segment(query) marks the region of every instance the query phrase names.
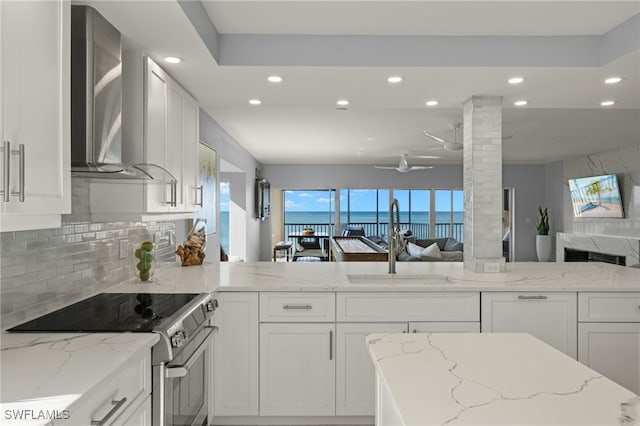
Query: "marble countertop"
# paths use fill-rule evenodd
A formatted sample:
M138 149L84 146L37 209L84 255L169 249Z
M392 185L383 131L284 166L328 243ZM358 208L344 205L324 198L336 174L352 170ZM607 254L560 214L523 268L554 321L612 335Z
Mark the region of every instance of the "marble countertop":
M219 264L206 264L199 266L182 267L177 264L166 265L158 269L152 283L144 284L127 282L108 289L114 292L201 292L224 291L640 291L640 269L631 268L601 263L549 263L523 262L507 263L507 273L477 273L464 270L461 263L433 262L398 262L395 277L387 273L388 265L383 262L317 262L313 263L295 262L224 262Z
M90 334L52 333L5 333L0 335L1 360L0 369L2 380L0 387L0 425L43 425L50 424L49 419L17 421L19 413L32 419L46 414L41 411L47 410L63 415L63 410L72 409L74 404L80 397L99 385L126 362L143 351L148 351L159 339L158 335L153 333L94 333Z
M635 394L528 334L491 333L487 334L461 333L439 334L371 334L367 339L369 352L380 378L386 386L404 425L426 426L432 425L617 425L621 412L621 403L629 401Z

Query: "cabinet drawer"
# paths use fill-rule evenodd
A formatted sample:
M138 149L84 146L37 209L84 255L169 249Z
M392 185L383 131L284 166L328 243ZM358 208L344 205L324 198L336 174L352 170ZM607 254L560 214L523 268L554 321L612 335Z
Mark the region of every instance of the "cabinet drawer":
M260 322L335 322L335 295L332 293L320 293L293 292L289 293L260 293Z
M429 321L468 321L475 322L480 320L480 298L478 292L404 292L400 293L388 292L364 293L345 293L337 293L337 322L358 322Z
M70 417L59 423L65 425L89 425L93 421L99 421L106 418L110 412L114 412L104 424L106 425L119 424L126 418L122 414L130 412L129 408L138 406L151 392L151 360L150 351L147 353L129 361L118 371L114 373L88 393L81 398L69 408Z
M579 293L578 300L578 317L580 322L640 322L640 293L627 292L615 293L608 293L600 292L592 293Z

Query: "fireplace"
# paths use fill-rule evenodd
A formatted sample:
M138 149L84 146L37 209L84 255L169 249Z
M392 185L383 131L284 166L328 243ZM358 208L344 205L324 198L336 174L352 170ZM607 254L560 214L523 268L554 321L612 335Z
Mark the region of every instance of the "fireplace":
M556 242L556 262L573 261L601 261L629 267L640 268L640 237L631 236L600 235L579 233L557 233Z
M566 248L564 250L564 262L601 262L624 266L626 266L626 256L615 255L589 251Z

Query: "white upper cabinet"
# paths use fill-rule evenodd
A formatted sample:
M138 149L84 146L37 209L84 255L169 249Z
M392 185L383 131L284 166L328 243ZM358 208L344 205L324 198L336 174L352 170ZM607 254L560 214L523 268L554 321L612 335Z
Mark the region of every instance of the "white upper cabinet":
M91 183L91 210L94 220L117 220L121 219L142 220L191 218L193 212L199 209L202 198L198 174L199 107L195 99L155 62L138 51L123 51L123 161L128 164L153 164L164 168L176 181L161 178L136 184L107 182Z
M71 212L70 154L70 2L59 0L55 1L0 1L0 99L2 103L0 117L0 149L0 189L1 211L0 232L59 227L61 222L60 215Z
M193 212L199 208L202 201L202 193L199 185L198 170L198 153L199 117L198 104L182 87L170 80L169 84L168 127L167 125L168 134L165 143L165 168L178 178L177 199L174 210L179 211Z

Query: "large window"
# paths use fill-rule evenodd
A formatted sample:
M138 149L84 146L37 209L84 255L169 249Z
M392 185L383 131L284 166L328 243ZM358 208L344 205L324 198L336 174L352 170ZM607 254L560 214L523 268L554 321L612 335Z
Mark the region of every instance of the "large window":
M340 189L339 194L339 226L334 230L335 199L333 190L312 191L290 190L285 192L285 235L290 231L298 231L307 226L333 235L340 234L348 225L363 227L367 236L383 236L388 234L389 189ZM440 189L394 189L393 194L400 206L400 229L411 230L414 236L419 239L453 237L462 242L463 238L464 199L462 190Z
M447 237L453 237L459 241L463 241L464 217L464 196L462 190L435 190L435 227L434 234L436 238Z
M293 232L299 232L308 227L312 228L316 231L320 232L324 232L330 235L334 235L335 190L284 190L284 233L285 237Z
M340 218L340 224L343 229L348 225L363 227L367 236L380 235L387 235L388 220L389 190L383 189L342 189L340 192L340 203L341 207Z

